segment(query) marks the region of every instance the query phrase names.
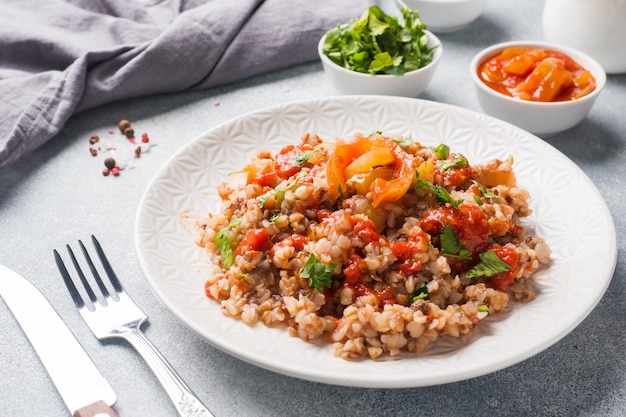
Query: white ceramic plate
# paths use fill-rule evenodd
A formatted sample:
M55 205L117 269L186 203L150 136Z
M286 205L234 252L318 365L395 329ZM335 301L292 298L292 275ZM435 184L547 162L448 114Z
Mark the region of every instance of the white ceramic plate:
M604 200L586 175L565 156L545 142L524 131L486 115L435 102L391 97L344 96L285 104L257 111L216 126L183 148L166 163L148 186L138 209L135 234L137 252L148 281L160 301L185 324L215 346L245 361L279 373L317 382L351 386L385 388L423 386L453 382L493 372L527 359L554 344L578 325L591 311L603 295L613 275L617 254L614 224ZM504 316L489 318L480 324L470 340L441 340L426 355L379 361L347 361L334 357L331 346L312 344L289 336L286 330L265 327L261 324L250 327L234 319L223 316L216 302L205 297L203 285L210 268L202 251L195 246L181 219L181 212L204 214L219 207L216 187L229 173L242 168L261 147L276 152L285 144L298 143L303 133L310 132L332 141L337 137L350 138L355 132L370 133L378 130L391 134L411 135L425 145L448 144L453 151L463 152L473 163L514 155L519 186L530 190L533 213L524 224L546 239L553 252L551 266L536 274L537 299L527 304L511 304Z

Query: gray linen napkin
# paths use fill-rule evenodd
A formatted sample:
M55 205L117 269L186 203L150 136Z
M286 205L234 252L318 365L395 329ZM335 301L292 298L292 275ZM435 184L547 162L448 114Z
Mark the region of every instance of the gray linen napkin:
M36 148L57 134L72 114L114 101L154 94L206 88L235 82L241 79L317 59L316 44L326 30L360 15L374 0L162 0L0 0L0 168Z

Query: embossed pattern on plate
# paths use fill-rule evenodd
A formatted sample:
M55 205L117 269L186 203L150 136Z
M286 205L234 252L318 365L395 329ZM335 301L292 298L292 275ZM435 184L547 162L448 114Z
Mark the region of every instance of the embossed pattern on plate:
M555 343L576 327L592 310L603 295L613 275L617 254L616 234L612 218L602 197L587 176L569 159L544 141L522 130L486 115L435 102L392 97L345 96L289 103L259 110L216 126L185 146L164 165L149 184L138 209L135 227L136 249L148 282L161 302L186 325L215 346L245 361L279 373L308 380L339 385L382 388L425 386L463 380L499 370L531 357ZM369 133L378 130L391 134L411 135L425 145L448 144L453 151L463 152L473 163L514 155L519 185L531 192L530 205L534 212L524 223L545 238L553 251L551 266L536 274L537 299L527 304L511 304L505 315L486 319L469 340L440 340L427 355L380 360L347 361L334 357L330 346L307 343L292 337L284 330L257 325L252 327L222 315L218 303L204 297L203 285L211 267L201 249L195 246L181 219L181 213L205 214L220 207L215 187L230 173L244 166L261 147L276 152L284 145L298 142L303 133L311 132L331 141L337 137L350 138L355 132Z

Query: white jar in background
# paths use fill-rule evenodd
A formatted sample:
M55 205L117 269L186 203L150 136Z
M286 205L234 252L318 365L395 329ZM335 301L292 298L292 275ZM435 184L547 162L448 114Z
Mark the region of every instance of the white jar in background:
M597 60L609 74L626 73L626 0L545 0L543 15L543 33L546 41L572 47L586 53Z

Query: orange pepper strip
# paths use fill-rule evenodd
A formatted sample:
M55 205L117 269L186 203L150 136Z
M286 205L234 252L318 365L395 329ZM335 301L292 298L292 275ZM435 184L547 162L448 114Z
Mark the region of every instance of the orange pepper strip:
M394 157L393 161L385 160L393 169L392 179L376 178L368 188L371 192L374 207L384 201L394 201L399 199L409 190L414 174L414 159L392 140L384 136L366 137L357 134L355 141L348 143L338 143L328 162L327 169L327 179L330 195L337 199L347 188L346 168L361 156L374 149L385 148L391 151Z
M365 153L357 158L345 168L345 174L346 178L350 178L355 175L365 173L378 166L384 166L390 164L395 160L395 156L392 151L385 147L377 147Z
M372 149L373 145L370 139L357 134L356 140L348 143L336 143L334 152L330 157L327 166L327 181L329 185L329 191L332 197L336 199L347 190L345 171L346 167L363 154Z
M370 187L374 208L384 201L395 201L404 196L410 187L415 174L414 159L392 140L386 138L382 138L388 148L392 150L396 158L394 164L395 172L392 180L386 180L382 178L376 178Z
M534 100L547 102L555 100L558 94L565 89L573 86L573 77L571 73L565 69L565 63L559 58L548 57L539 62L530 75L517 87L517 91L530 93Z

